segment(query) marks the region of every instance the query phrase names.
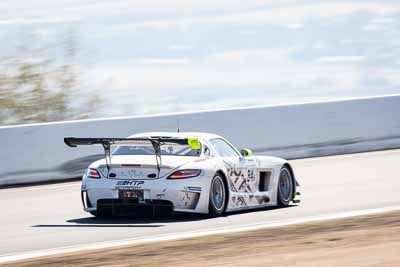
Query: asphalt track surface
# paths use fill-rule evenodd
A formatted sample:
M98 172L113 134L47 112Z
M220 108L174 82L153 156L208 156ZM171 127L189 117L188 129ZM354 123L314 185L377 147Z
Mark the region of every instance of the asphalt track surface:
M400 160L400 150L385 151L297 160L291 162L301 184L302 204L282 209L264 209L230 214L224 217L211 219L201 216L177 216L167 220L135 220L129 219L107 220L96 219L82 210L80 199L80 183L78 182L0 190L0 218L1 222L0 233L0 257L10 255L42 250L134 238L139 238L174 234L193 231L203 231L227 227L232 227L257 223L275 222L317 216L328 216L337 213L400 206L400 175L397 170Z

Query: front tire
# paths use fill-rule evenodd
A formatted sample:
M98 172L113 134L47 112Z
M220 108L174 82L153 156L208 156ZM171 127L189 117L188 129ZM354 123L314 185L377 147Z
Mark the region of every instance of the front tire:
M289 206L291 199L292 201L294 187L293 182L293 178L291 174L291 173L287 167L282 167L281 169L279 178L278 183L278 188L277 192L278 196L278 206L281 207L285 207Z
M213 178L211 182L209 202L209 215L212 217L216 217L220 216L224 213L226 205L226 198L227 194L225 184L223 179L220 175L216 174Z

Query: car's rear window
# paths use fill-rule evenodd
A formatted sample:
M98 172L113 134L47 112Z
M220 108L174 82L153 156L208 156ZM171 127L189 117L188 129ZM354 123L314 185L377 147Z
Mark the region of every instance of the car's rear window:
M166 145L161 145L161 155L168 156L168 155L173 156L200 156L201 150L199 149L192 149L189 145L171 144ZM155 155L154 148L150 145L144 145L142 146L119 146L113 151L113 155Z

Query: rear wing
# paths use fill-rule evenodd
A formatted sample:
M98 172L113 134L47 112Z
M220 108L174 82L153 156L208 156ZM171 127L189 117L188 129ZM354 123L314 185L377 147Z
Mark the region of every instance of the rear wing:
M111 146L116 145L143 145L150 144L153 146L155 153L158 172L158 179L160 174L161 162L161 145L171 144L175 144L188 145L193 149L201 149L201 144L198 138L193 137L183 138L159 137L144 137L122 138L85 138L69 137L65 137L64 142L67 146L72 147L87 145L102 145L104 149L107 168L109 173L111 162Z
M193 139L199 139L195 138L179 138L157 137L153 137L125 138L83 138L69 137L65 137L64 140L65 144L70 147L75 147L85 145L102 145L106 144L113 145L141 145L150 143L171 144L175 144L188 145L195 149L200 149L193 147Z

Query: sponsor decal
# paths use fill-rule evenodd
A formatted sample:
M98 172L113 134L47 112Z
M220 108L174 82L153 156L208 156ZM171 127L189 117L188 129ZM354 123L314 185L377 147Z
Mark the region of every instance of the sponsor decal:
M189 137L191 138L188 138L188 145L193 149L197 149L195 150L201 149L201 144L198 138L193 137Z
M191 209L195 209L196 206L200 195L200 193L196 192L183 191L181 202L177 205L179 205L179 208Z
M125 180L123 181L117 181L116 186L116 188L122 188L120 187L127 188L136 189L140 189L141 187L144 183L144 181L137 181Z
M234 206L241 207L247 207L246 200L245 202L245 197L241 196L234 196L232 197L232 201L234 205Z

